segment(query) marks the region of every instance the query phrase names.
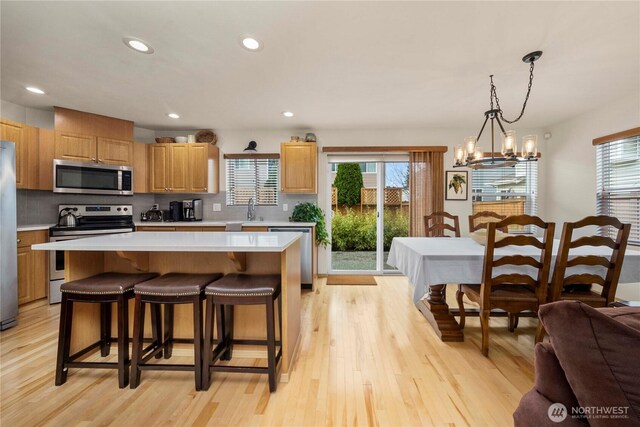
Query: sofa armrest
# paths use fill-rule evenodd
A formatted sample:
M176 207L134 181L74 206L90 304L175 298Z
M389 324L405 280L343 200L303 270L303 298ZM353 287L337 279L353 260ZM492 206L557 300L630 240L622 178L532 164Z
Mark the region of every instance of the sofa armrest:
M580 302L574 301L563 301L540 306L539 315L551 339L554 351L574 394L582 407L627 407L627 419L615 419L617 426L636 425L640 424L640 359L640 331ZM589 418L589 423L596 426L610 424L612 419ZM627 313L628 316L640 316L640 309L635 313Z

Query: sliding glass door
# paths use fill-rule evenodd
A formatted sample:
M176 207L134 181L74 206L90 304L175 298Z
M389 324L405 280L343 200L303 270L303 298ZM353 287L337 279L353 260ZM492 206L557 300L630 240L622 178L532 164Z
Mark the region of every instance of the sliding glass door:
M337 157L329 157L327 195L329 216L327 223L332 240L329 262L329 273L334 274L380 274L393 271L392 267L386 264L389 248L393 237L408 235L408 159L402 156L384 157Z

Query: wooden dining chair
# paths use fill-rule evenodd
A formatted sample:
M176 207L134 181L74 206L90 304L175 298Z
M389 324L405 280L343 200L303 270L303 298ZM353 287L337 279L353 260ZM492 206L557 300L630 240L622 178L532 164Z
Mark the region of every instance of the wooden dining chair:
M473 232L478 230L487 228L488 223L493 222L497 222L503 220L508 217L505 215L501 215L497 213L490 211L481 211L473 214L468 217L469 223L469 232ZM508 232L508 228L503 228L499 230L503 232Z
M447 230L454 232L455 237L460 237L459 217L444 211L436 212L429 215L424 216L425 234L426 237L452 237L445 235L444 231ZM446 223L447 219L451 220L454 224Z
M632 224L623 224L616 217L603 216L590 216L576 222L568 222L564 224L548 298L549 302L564 300L577 300L595 308L608 306L614 300L628 240ZM588 226L605 227L612 227L617 230L615 239L606 236L594 235L583 235L574 239L574 231ZM612 250L610 256L596 255L582 255L574 256L574 250L586 246L597 247L606 246ZM599 266L603 268L598 269L600 274L591 273L571 274L571 267L591 268ZM600 292L594 292L591 288L594 283L603 287Z
M462 297L466 295L470 300L479 304L480 308L479 314L482 331L482 354L488 357L489 335L489 319L491 310L500 309L515 314L528 310L537 312L539 306L546 302L555 224L545 222L537 216L521 215L509 217L496 223L489 223L487 229L487 239L481 285L460 284L457 296L462 328L465 316ZM508 236L496 242L496 229L512 226L536 226L542 230L543 234L542 240L530 235ZM534 256L517 254L495 257L496 249L504 248L533 247ZM508 272L511 268L533 267L535 278L528 274ZM496 267L501 267L505 273L492 276ZM535 341L539 342L542 337L540 336L541 326L539 326Z

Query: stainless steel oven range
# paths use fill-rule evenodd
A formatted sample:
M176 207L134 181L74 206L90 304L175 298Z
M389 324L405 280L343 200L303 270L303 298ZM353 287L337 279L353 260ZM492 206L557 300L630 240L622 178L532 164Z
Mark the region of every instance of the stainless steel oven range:
M134 231L133 214L133 205L58 205L59 218L70 214L75 217L75 226L67 226L57 225L49 228L50 242L94 237L109 234L129 233ZM50 305L61 301L60 287L64 282L64 251L50 251L50 276L49 299Z

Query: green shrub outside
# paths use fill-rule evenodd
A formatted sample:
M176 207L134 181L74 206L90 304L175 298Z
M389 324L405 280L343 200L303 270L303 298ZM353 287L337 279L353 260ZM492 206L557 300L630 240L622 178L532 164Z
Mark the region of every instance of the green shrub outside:
M334 180L333 186L337 188L338 204L341 205L354 206L360 204L360 197L361 189L364 185L359 163L342 163L338 165L336 176Z
M376 251L376 216L375 212L360 213L348 208L345 213L335 212L332 222L332 250L337 251ZM389 251L393 237L402 236L407 236L409 228L409 217L400 211L395 212L386 212L384 220L384 250Z

